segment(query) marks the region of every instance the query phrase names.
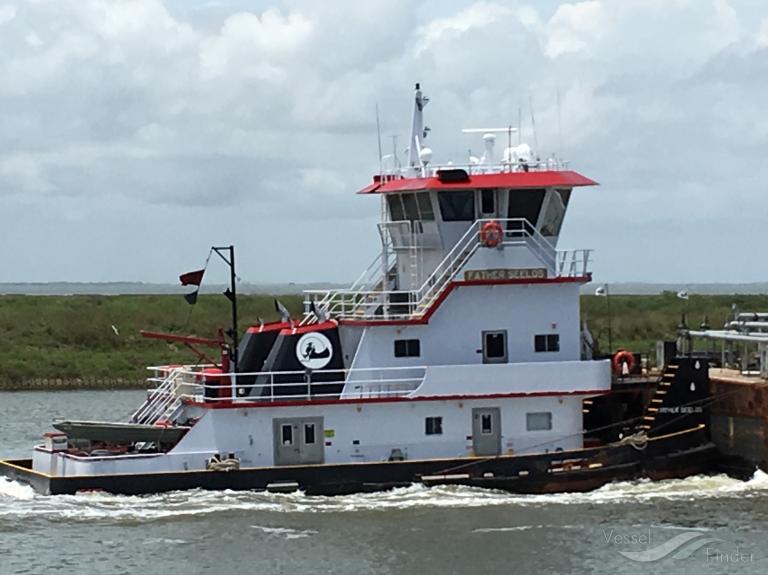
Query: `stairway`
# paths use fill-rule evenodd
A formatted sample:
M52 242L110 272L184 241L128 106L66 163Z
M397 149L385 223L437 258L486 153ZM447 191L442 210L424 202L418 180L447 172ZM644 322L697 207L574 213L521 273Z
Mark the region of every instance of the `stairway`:
M183 368L172 368L159 386L149 392L147 398L144 402L128 420L132 423L153 425L160 421L172 421L178 415L181 408L181 399L178 392L182 381Z

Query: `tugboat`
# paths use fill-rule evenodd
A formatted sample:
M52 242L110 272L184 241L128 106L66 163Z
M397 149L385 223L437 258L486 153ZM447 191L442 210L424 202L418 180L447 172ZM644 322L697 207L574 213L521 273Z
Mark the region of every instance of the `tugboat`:
M480 130L486 151L462 164L433 165L423 118L427 99L416 84L411 134L404 166L394 154L360 195L382 197L381 252L350 288L306 292L304 317L292 318L282 305L281 320L249 327L238 341L233 247L214 249L231 265L233 324L227 336L211 339L152 334L147 335L220 348L221 358L206 364L155 366L147 398L126 423L58 421L29 459L0 461L0 473L50 495L90 490L135 494L194 488L287 491L329 495L388 489L413 484L460 484L529 493L591 490L616 479L681 477L709 470L715 453L707 431L708 369L704 360L681 357L671 362L645 393L627 394L624 379L631 356L593 358L580 319L580 287L591 280L589 249L558 249L559 235L574 189L597 185L555 157L542 162L526 144L511 145L512 128ZM509 135L508 145L496 159L494 148L497 133Z

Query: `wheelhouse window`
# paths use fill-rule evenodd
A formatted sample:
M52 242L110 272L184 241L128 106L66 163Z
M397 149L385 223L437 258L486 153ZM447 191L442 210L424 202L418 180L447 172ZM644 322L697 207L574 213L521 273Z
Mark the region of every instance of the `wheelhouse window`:
M543 235L548 236L557 236L560 232L570 196L571 191L567 189L551 191L548 195L548 199L541 223L540 230Z
M427 417L425 420L425 435L442 435L443 432L442 427L442 417Z
M556 352L560 351L559 334L540 334L534 336L534 346L536 352Z
M496 205L495 196L496 194L494 189L482 189L480 192L480 209L482 215L494 215L496 211Z
M447 222L464 221L474 221L475 217L475 206L474 191L470 190L464 191L452 191L448 192L444 191L438 193L438 200L443 221Z
M434 220L434 213L428 191L423 192L407 193L395 193L387 195L387 202L391 221L430 221Z
M508 218L513 219L525 219L533 225L536 225L545 195L546 189L512 189L509 190L508 213ZM520 224L516 222L510 222L510 229L520 229Z
M402 339L394 341L394 357L420 357L420 339Z
M533 412L526 414L526 427L527 431L543 431L552 429L552 412Z

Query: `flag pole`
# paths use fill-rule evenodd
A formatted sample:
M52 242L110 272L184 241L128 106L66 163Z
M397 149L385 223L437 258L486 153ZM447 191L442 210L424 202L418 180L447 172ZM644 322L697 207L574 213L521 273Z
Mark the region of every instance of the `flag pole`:
M230 358L233 368L233 373L238 373L238 325L237 302L236 281L234 245L223 247L214 247L212 248L230 268L230 284L229 293L225 293L231 303L232 317L232 326L229 334L232 340L232 349L230 354ZM221 252L228 252L228 258Z

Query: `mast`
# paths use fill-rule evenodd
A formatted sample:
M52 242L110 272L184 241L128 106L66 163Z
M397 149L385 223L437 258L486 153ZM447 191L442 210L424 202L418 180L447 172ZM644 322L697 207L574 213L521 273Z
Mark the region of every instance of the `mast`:
M230 357L233 368L233 373L238 373L238 324L237 303L235 259L234 245L223 247L212 247L213 251L230 267L230 287L223 293L231 302L232 325L228 333L232 340L232 348Z
M416 83L415 88L414 108L411 133L409 145L409 165L410 171L417 175L421 174L422 169L421 150L421 142L425 136L425 130L423 122L423 108L428 103L429 99L423 96L420 87L420 83Z

